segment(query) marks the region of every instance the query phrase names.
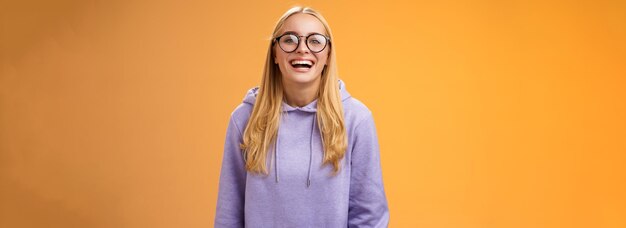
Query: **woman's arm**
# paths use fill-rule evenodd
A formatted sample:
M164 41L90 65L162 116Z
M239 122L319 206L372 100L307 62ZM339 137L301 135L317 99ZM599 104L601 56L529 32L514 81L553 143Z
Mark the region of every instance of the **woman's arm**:
M242 140L242 133L234 120L234 116L231 116L227 130L220 176L219 185L216 214L214 223L214 227L220 228L223 227L244 227L244 209L246 174L243 157L240 147Z
M351 171L350 192L348 222L348 227L387 227L389 222L389 211L383 184L378 139L374 122L371 111L366 118L359 122L355 128L355 137L353 149L351 153Z

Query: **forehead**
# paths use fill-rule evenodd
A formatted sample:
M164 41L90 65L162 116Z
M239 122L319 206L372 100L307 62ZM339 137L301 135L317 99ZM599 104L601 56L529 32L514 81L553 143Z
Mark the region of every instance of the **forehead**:
M290 31L295 32L301 35L306 35L312 33L316 33L327 34L324 26L319 19L312 15L303 13L297 13L292 15L286 19L282 27L279 31L279 34L285 33L286 31Z

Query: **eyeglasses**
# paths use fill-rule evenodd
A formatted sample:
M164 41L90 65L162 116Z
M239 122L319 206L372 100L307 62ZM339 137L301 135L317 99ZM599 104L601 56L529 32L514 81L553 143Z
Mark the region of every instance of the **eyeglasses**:
M324 35L317 33L313 33L306 36L299 36L295 34L287 33L273 39L276 42L278 42L279 46L284 52L289 53L294 52L298 47L300 43L300 37L305 37L306 42L305 43L307 47L311 52L316 53L323 51L330 42L330 38Z

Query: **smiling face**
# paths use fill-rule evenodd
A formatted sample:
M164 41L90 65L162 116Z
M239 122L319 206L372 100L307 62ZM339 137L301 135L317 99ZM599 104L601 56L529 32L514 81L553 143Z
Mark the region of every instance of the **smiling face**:
M273 47L274 55L274 63L278 64L282 77L283 84L299 84L303 85L318 82L321 77L322 71L327 62L330 48L330 43L321 52L315 53L310 50L305 43L306 37L311 34L316 33L326 36L328 35L324 26L315 16L303 13L296 13L285 20L283 25L278 32L278 36L285 34L291 34L299 36L300 42L295 51L288 53L281 49L277 41Z

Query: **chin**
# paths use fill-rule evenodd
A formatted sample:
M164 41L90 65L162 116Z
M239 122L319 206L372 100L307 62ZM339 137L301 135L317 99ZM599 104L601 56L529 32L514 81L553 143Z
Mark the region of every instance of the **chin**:
M318 77L311 75L303 75L294 74L287 76L285 79L288 81L296 83L302 83L302 84L314 82Z
M303 73L297 72L293 72L289 74L284 78L284 79L290 82L304 84L313 82L320 77L322 76L317 73L311 72Z

